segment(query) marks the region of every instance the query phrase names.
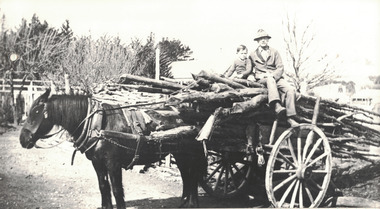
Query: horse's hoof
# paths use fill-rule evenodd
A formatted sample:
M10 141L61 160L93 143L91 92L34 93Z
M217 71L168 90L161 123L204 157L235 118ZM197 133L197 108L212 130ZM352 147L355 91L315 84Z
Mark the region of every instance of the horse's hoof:
M186 198L181 198L181 204L177 207L182 208L187 207L184 205L188 204L189 200L189 199L185 197Z

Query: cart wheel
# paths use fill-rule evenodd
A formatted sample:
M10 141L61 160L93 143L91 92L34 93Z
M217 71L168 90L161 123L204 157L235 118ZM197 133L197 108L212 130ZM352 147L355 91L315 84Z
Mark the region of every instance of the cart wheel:
M316 125L302 124L297 127L287 129L277 140L271 152L268 162L266 171L265 184L268 197L274 207L279 208L287 207L291 208L296 207L318 207L325 195L330 181L332 166L332 159L330 146L327 138L323 132Z
M219 152L208 150L208 170L207 175L204 179L200 184L205 191L210 195L219 198L229 198L234 196L240 193L244 189L248 182L249 177L251 173L252 167L252 156L242 152L237 152L223 151Z

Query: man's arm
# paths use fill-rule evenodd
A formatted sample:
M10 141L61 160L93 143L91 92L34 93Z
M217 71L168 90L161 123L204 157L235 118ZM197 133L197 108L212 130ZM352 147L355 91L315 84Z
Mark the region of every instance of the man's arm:
M274 56L275 61L274 63L276 67L275 71L273 72L273 76L276 81L278 81L282 76L284 72L284 68L280 54L279 55L278 51L275 51L274 54L275 58Z

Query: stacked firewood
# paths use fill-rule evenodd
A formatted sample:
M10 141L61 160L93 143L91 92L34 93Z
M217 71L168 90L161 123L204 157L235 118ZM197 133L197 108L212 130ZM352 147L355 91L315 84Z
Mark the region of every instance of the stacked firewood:
M245 138L244 127L249 123L261 121L273 121L274 115L267 105L267 90L262 84L242 79L231 79L203 71L198 74L193 76L194 80L186 85L182 85L168 80L157 80L126 74L121 76L118 84L105 84L96 91L94 97L125 104L137 104L148 105L152 103L162 103L161 108L170 106L175 113L169 115L177 115L186 124L194 125L197 130L201 129L211 115L218 115L218 125L214 130L216 134L220 133L225 138ZM322 99L320 103L320 109L317 122L317 126L321 128L329 139L335 156L346 158L354 157L370 161L373 154L368 152L369 145L379 147L380 143L380 114L356 107ZM312 123L313 111L317 98L299 94L297 98L297 123Z

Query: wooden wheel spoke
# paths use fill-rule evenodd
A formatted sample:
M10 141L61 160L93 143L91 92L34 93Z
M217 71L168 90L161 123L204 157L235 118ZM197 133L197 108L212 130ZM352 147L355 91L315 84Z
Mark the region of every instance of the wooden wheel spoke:
M217 188L220 182L220 181L225 169L223 166L221 171L222 172L220 172L216 182L213 189L215 191Z
M220 160L216 160L216 161L210 163L209 166L222 162L221 158Z
M286 179L277 185L273 190L273 192L277 191L279 189L292 180L296 178L296 174L295 174L291 176Z
M293 163L285 156L280 152L278 152L278 155L283 159L290 165L295 168L297 168L297 166Z
M303 184L304 183L300 182L299 193L299 207L301 208L305 207L303 205Z
M280 174L289 173L296 173L296 170L274 170L273 173L282 173Z
M295 188L294 188L291 200L290 207L290 208L294 208L295 202L297 195L300 182L297 178L296 183Z
M288 141L288 146L292 157L295 164L298 166L298 162L296 157L295 154L293 146L289 137L287 141Z
M315 174L328 174L328 171L326 170L312 170L312 173Z
M312 185L320 190L324 189L317 183L312 179L308 179L308 183L309 181Z
M314 144L312 149L308 155L306 161L305 159L305 163L306 165L314 154L316 150L319 146L323 139L321 138L319 138L315 144Z
M304 182L305 186L305 189L308 197L311 203L315 202L314 201L314 199L312 195L310 190L309 189L307 184L305 183Z
M247 160L241 159L239 160L238 160L234 163L240 163L246 165L250 164L251 162Z
M245 166L240 169L234 164L231 165L241 174L245 181L246 180L247 182L248 178L247 180L247 174L242 171L242 170ZM249 169L248 167L247 169Z
M294 185L298 180L296 178L296 180L292 182L288 188L286 190L281 198L281 199L278 206L279 207L281 208L286 199Z
M224 194L228 193L227 192L228 181L229 175L229 168L228 170L229 165L227 162L225 172L224 187Z
M236 176L234 174L232 169L232 165L230 166L228 166L231 177L231 184L236 188L238 188L239 184L237 180L236 181Z
M235 170L237 170L240 174L244 175L244 172L237 166L235 165L237 164L232 164L233 168L235 168ZM243 167L242 166L242 168L243 168Z
M208 153L209 155L218 156L216 157L221 157L223 156L219 153L214 151L209 150Z
M303 160L305 160L306 159L306 155L310 145L313 143L314 133L314 131L312 130L308 133L305 143L303 153Z
M297 147L298 165L301 165L302 163L302 158L301 154L302 150L302 140L300 136L297 138ZM300 133L301 135L301 132Z
M310 167L311 166L320 160L330 154L328 152L324 152L324 153L316 158L308 164L307 165L306 167Z
M215 170L213 170L213 171L205 180L206 182L210 180L215 174L222 166L222 164L219 164Z

